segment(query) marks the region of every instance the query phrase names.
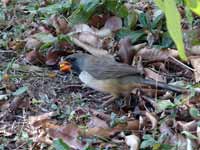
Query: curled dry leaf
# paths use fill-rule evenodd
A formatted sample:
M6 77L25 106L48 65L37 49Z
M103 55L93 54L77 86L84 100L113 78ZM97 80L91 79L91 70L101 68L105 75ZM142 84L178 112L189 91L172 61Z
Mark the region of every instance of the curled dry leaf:
M38 128L44 126L44 122L50 119L51 117L55 115L55 112L47 112L49 113L45 113L41 115L35 116L30 116L28 120L29 124L33 126Z
M42 44L43 43L38 40L34 38L27 38L26 41L25 47L28 49L35 49L33 50L38 49L39 49Z
M96 117L91 117L90 119L90 123L89 121L87 125L90 129L91 128L97 127L102 128L108 128L108 127L107 123L103 120L100 119Z
M125 141L128 146L130 146L130 150L138 150L139 149L140 141L139 137L135 136L137 135L131 134L133 135L125 136Z
M82 150L84 147L84 146L78 139L78 138L80 135L80 129L74 124L67 124L69 125L59 127L57 128L50 128L49 130L49 134L53 139L57 139L59 138L63 139L63 141L71 147L71 148L76 149Z
M177 125L178 129L181 129L183 131L188 131L193 132L191 131L196 131L197 125L197 124L196 120L192 120L194 121L187 122L181 121L177 121Z
M90 128L86 131L88 132L83 133L83 137L84 136L88 137L95 136L110 137L114 135L119 132L129 130L138 130L139 128L139 122L136 120L132 120L134 121L129 121L125 124L118 124L116 127L112 128L106 128L98 127Z
M94 33L94 30L91 28L86 24L79 24L74 26L72 31L76 33L86 32L93 33Z
M52 25L56 30L57 35L58 34L62 34L60 33L65 34L70 31L70 29L67 22L65 18L57 15L52 15L48 21L48 24Z
M117 31L122 28L122 22L121 18L114 16L109 18L108 18L104 26L104 28L106 28L110 29L115 32L116 31Z
M25 62L26 61L29 63L34 65L43 64L45 63L45 58L42 54L35 50L34 50L30 51L30 52L26 54L25 58Z
M71 53L67 51L51 51L47 54L46 59L46 63L45 61L46 65L52 66L55 65L59 62L60 58L60 57L69 55Z
M101 14L99 15L94 15L90 18L89 25L91 25L96 28L100 28L103 27L108 17L109 16L105 14Z
M199 82L200 80L200 64L199 66L200 62L200 57L198 56L192 56L194 57L189 57L189 61L190 60L192 65L195 70L194 73L196 83L197 82Z
M99 37L92 33L88 32L81 32L78 37L79 40L85 43L97 48L101 48L102 47L102 43Z
M178 51L176 50L171 49L163 50L158 49L154 48L148 48L144 47L146 48L140 49L140 51L136 54L142 57L143 59L153 61L164 61L170 57L178 57Z
M186 143L187 143L186 139L183 135L179 134L174 134L169 140L168 144L175 145L176 145L178 146L176 148L179 150L186 150ZM177 145L178 144L176 143L180 143L180 144Z
M118 54L122 62L130 65L132 64L134 52L132 49L131 39L128 37L126 37L124 38L119 41L119 46L118 44L119 50Z
M100 56L105 55L103 56L109 57L114 60L114 57L108 53L109 52L103 49L99 49L91 46L82 42L76 38L72 37L71 36L71 40L75 43L74 44L82 48L90 53L95 56Z
M150 120L152 125L151 129L155 129L157 126L158 121L157 120L152 114L146 111L145 113L146 117Z

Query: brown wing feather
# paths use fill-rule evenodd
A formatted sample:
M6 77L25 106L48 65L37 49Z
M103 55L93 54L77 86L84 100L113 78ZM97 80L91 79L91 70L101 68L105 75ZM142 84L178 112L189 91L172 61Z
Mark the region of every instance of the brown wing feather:
M83 63L85 64L83 70L87 71L90 74L97 79L108 79L112 78L112 79L121 77L126 76L143 74L135 67L129 66L129 65L110 60L110 58L102 57L91 57L90 59L86 59L87 62Z

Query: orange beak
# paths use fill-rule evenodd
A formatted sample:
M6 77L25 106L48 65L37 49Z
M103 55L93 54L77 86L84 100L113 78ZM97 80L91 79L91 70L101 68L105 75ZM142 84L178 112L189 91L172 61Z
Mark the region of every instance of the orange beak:
M68 72L71 71L71 64L67 61L63 61L59 63L59 67L60 71L64 72Z

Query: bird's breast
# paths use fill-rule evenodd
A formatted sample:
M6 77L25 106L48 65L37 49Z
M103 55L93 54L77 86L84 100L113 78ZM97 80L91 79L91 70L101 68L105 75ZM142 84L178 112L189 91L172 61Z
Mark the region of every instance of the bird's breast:
M95 78L87 72L86 71L82 71L79 76L80 80L84 83L89 87L99 91L108 93L113 93L114 91L112 92L113 88L113 86L114 82L108 79L109 80L105 79L107 80L99 80Z

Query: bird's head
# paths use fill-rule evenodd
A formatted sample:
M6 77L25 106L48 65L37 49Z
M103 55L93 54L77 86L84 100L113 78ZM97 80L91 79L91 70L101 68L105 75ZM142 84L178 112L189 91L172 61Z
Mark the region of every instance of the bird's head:
M64 72L70 71L72 70L76 72L76 73L80 73L82 71L82 67L85 59L87 59L87 54L80 53L77 53L70 55L66 57L59 63L60 67L60 70Z

